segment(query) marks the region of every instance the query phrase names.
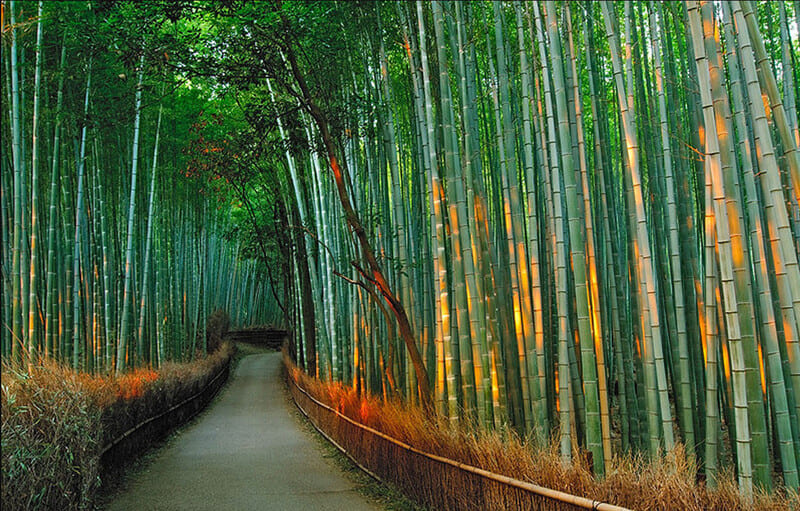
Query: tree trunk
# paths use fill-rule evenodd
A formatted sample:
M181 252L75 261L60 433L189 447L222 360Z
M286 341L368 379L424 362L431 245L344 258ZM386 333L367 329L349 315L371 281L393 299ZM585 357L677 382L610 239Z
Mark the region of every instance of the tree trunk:
M295 80L300 88L303 105L312 117L320 132L332 173L335 180L338 194L346 218L363 251L371 272L371 279L389 306L398 322L400 334L405 343L415 369L421 400L426 408L430 410L432 405L427 373L424 363L420 355L408 317L402 304L393 293L382 271L359 218L352 206L347 187L349 180L346 167L340 166L333 139L329 131L327 120L317 105L309 89L301 72L290 43L286 47L286 56Z

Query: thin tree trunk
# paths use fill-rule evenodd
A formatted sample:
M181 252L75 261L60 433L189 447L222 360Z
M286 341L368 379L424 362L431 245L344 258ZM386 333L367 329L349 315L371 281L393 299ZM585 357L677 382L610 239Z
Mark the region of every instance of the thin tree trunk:
M371 273L370 278L376 285L398 321L400 333L411 356L417 376L421 399L426 408L430 408L431 399L425 366L416 344L416 340L403 305L396 297L389 286L377 260L358 216L352 206L346 183L350 182L346 167L340 165L336 155L336 151L326 118L315 102L300 70L290 43L286 48L286 55L293 75L301 91L299 99L317 124L337 187L337 191L348 223L351 227L365 255Z

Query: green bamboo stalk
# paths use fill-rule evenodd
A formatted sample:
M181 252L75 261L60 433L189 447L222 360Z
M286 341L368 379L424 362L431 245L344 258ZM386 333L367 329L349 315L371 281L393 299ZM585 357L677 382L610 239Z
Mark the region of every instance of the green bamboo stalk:
M769 61L762 37L759 30L753 7L749 1L741 1L737 4L742 12L755 56L755 61L758 68L765 92L768 98L772 114L783 148L783 154L789 169L795 200L800 202L800 152L798 148L799 143L792 132L792 121L787 118L787 113L782 100L774 73ZM794 302L796 315L800 316L800 298Z
M550 61L546 54L546 33L543 27L543 17L540 13L538 4L534 4L534 8L539 44L540 59L543 69L545 103L547 115L547 138L549 146L548 150L550 158L548 172L552 174L550 193L553 203L556 270L555 281L557 292L558 336L558 401L561 457L565 460L570 460L572 455L571 436L571 415L569 377L569 367L570 333L567 296L567 275L566 248L564 236L565 230L563 223L563 208L558 173L562 163L559 158L557 148L558 137L555 121L555 110L551 98L551 81Z
M705 209L704 222L705 236L704 265L705 269L704 296L706 368L705 453L705 474L708 486L716 487L717 483L720 423L719 419L718 374L718 363L719 341L717 329L716 288L715 232L713 202L710 172L705 172Z
M462 406L467 419L476 419L478 402L475 375L475 363L481 360L473 358L471 338L472 337L470 305L467 299L468 292L475 293L474 283L468 291L467 274L474 275L474 271L468 271L468 267L472 265L472 256L469 249L470 243L468 215L466 207L466 199L455 122L455 118L447 66L447 57L444 34L444 18L440 2L434 1L432 5L435 34L439 66L440 104L443 120L443 126L445 157L443 167L447 191L447 201L449 213L452 277L454 292L453 304L456 314L456 321L458 336L454 344L458 352L463 398Z
M72 342L72 365L75 370L83 366L81 351L81 283L83 278L80 265L82 258L82 251L84 186L83 184L85 171L87 123L84 123L81 129L80 146L77 164L78 179L77 184L77 195L75 211L74 245L72 259ZM84 104L84 118L88 120L92 64L91 59L88 68Z
M501 426L507 423L508 394L504 366L500 346L501 324L505 324L503 312L497 311L499 302L496 293L494 270L496 257L490 249L489 232L489 211L483 177L483 163L481 157L481 143L479 121L477 109L471 106L478 104L479 87L476 48L474 42L470 41L467 46L468 52L465 56L466 89L462 101L462 109L466 122L464 151L467 158L466 173L470 211L474 211L475 227L474 235L477 240L478 250L474 252L477 258L481 278L476 279L477 297L485 297L484 311L489 314L481 324L483 332L480 339L485 341L481 347L483 362L489 381L486 386L491 391L491 410L495 426ZM471 16L471 5L466 13Z
M146 309L150 276L151 249L153 242L153 218L156 193L156 179L160 131L163 108L163 104L159 106L159 111L156 126L150 181L150 188L148 196L148 209L146 233L146 237L142 275L142 282L140 303L139 310L139 319L137 339L138 355L142 359L145 334ZM150 303L151 310L155 304ZM204 309L204 317L206 317L206 312ZM203 293L204 298L207 295Z
M734 117L739 136L740 151L743 156L741 160L747 199L747 209L750 221L750 235L753 265L759 270L755 272L756 287L759 291L759 309L761 320L759 331L769 376L770 394L785 486L796 489L798 478L797 472L796 437L797 423L789 408L791 389L785 382L773 307L772 292L770 288L769 273L765 256L766 250L754 173L751 158L751 144L745 122L740 73L737 61L736 45L734 41L730 5L724 4L724 30L730 74Z
M541 270L539 250L539 230L537 210L533 147L534 136L532 131L531 106L532 98L530 89L533 81L526 50L521 5L517 3L515 8L522 91L521 95L523 138L522 152L526 191L526 217L527 247L530 260L530 290L532 303L528 304L527 308L532 309L533 315L530 319L532 323L533 341L528 347L527 357L531 388L531 395L536 396L533 406L535 419L534 430L538 441L543 443L549 430L549 424L546 405L546 379L544 363L544 320L543 316Z
M589 312L590 308L587 287L585 244L584 234L581 228L575 179L575 170L572 151L572 139L569 126L569 114L567 110L563 56L560 37L558 32L555 5L551 0L545 3L552 64L552 72L559 123L558 133L561 150L561 172L554 172L554 187L559 187L563 179L566 201L566 214L568 218L570 248L577 309L578 342L581 352L582 380L585 403L586 425L586 446L593 455L595 472L602 475L604 471L603 437L600 416L600 406L598 388L598 361L591 329Z
M500 107L496 109L497 125L498 155L500 164L501 204L505 230L503 258L507 252L512 302L515 349L513 345L509 345L510 355L514 357L514 362L509 368L519 375L522 392L522 407L519 418L524 421L525 431L532 431L534 424L533 406L538 399L535 375L535 359L528 361L529 353L535 344L526 239L524 234L525 218L521 202L515 146L515 132L512 117L512 97L504 36L505 30L502 10L499 3L494 3L495 31L495 42L497 58L497 94Z
M111 281L110 268L111 264L110 260L112 256L109 240L107 212L106 193L101 174L99 170L96 174L98 197L98 208L100 212L100 236L102 261L103 313L104 336L106 341L104 367L107 372L112 369L114 361L114 344L115 338L112 332L112 300L113 294ZM93 143L95 164L99 166L99 158L98 139L94 136Z
M37 256L39 195L38 190L39 145L38 141L39 129L39 111L42 67L42 24L43 2L40 0L38 4L34 90L32 128L31 191L30 232L30 261L27 330L27 353L28 367L29 373L38 356L37 335L38 329L37 314L39 310L37 296L39 262Z
M131 304L133 297L132 293L133 255L133 237L135 214L137 173L141 110L142 87L144 72L144 53L142 53L139 62L135 100L135 110L133 144L131 163L131 177L130 196L127 219L127 234L123 293L122 300L122 309L120 317L120 328L118 332L118 339L115 372L118 376L124 372L128 364L127 358L130 314Z
M433 105L430 84L431 80L429 71L425 25L422 2L418 1L416 5L417 11L419 39L419 50L421 59L423 92L425 107L425 125L427 129L428 148L429 152L428 171L430 191L432 232L435 232L435 258L437 290L436 307L436 326L437 359L436 382L437 404L451 421L457 421L459 417L456 389L457 389L451 346L452 340L450 318L451 309L447 283L447 264L445 247L443 191L438 169L435 140L435 127L433 117Z
M577 59L574 48L573 33L570 10L566 8L568 39L568 52L570 56L570 71L572 76L575 116L575 120L583 202L584 207L585 245L589 272L586 283L588 290L592 350L586 349L586 355L593 355L596 371L603 458L605 466L609 466L612 460L610 416L606 370L604 338L604 329L600 314L600 287L594 234L595 230L591 202L591 196L583 131L583 100L578 80ZM584 378L588 374L584 370Z
M593 61L594 48L592 15L588 12L587 27L584 33L584 42L586 50L586 65L589 76L590 98L594 145L594 166L596 177L596 186L599 190L599 202L602 214L602 219L597 238L606 240L602 250L597 251L605 256L604 274L602 280L606 313L604 324L611 326L605 329L614 348L614 359L618 367L618 371L609 371L609 375L616 372L621 376L617 382L620 394L618 401L620 409L622 436L622 451L629 451L631 438L630 425L631 418L628 409L629 387L633 385L632 368L624 363L622 346L623 340L619 306L619 269L615 263L619 258L616 243L612 243L612 234L615 230L612 226L613 216L609 214L610 202L606 181L607 157L604 142L608 137L601 130L606 118L601 111L598 99L597 71ZM630 376L622 377L628 369Z
M800 387L800 356L798 350L798 322L792 312L796 312L795 299L800 291L800 279L797 272L797 255L791 247L791 232L788 215L773 144L762 104L756 101L761 95L749 31L743 29L745 22L741 6L735 3L733 7L733 19L739 29L737 33L737 41L752 121L755 152L761 173L760 179L762 194L763 207L772 255L772 270L775 275L781 314L786 336L786 346L791 377L791 385L795 391ZM795 414L800 409L797 400L795 400Z
M717 126L724 191L732 251L738 256L733 259L734 283L737 295L740 326L748 392L748 414L750 423L755 483L766 489L771 487L769 451L764 405L766 398L761 389L762 366L759 360L754 329L755 319L753 307L750 253L743 239L745 221L739 199L741 194L731 138L732 131L730 107L728 103L728 97L721 84L720 72L723 64L718 45L719 31L715 35L712 23L705 23L703 27L707 54L709 58L709 68L714 109L717 117ZM714 18L712 4L705 2L700 4L703 18L709 20Z
M664 88L659 41L660 37L655 9L649 17L649 22L654 60L660 122L660 134L666 183L667 205L667 223L669 227L669 253L671 266L673 301L679 358L677 367L679 385L676 393L679 416L686 452L690 455L694 454L696 442L695 438L689 364L688 339L682 278L683 274L679 241L677 207L675 197L675 185L673 175L673 166L666 97ZM657 11L663 21L660 3Z
M46 339L44 351L46 357L53 354L57 341L57 299L58 293L56 277L56 264L57 240L56 236L57 214L57 202L59 198L60 141L61 130L65 68L66 58L66 35L62 43L59 71L58 86L53 142L51 179L49 197L48 230L47 245L48 249L46 267L47 271L46 288L46 307L45 334Z
M17 363L22 360L22 350L26 347L23 342L22 279L22 231L23 177L23 171L21 159L20 107L19 74L17 59L18 45L17 41L16 12L16 2L9 1L9 15L11 27L10 63L11 87L11 128L12 162L14 175L13 184L13 229L12 262L12 309L11 326L12 360Z
M302 308L304 315L302 319L304 328L303 333L303 341L306 347L306 359L307 365L306 370L311 374L316 376L319 368L317 361L317 344L314 318L318 315L313 305L304 301ZM305 248L305 235L297 241L297 245L302 255L308 255L312 265L300 264L300 279L303 298L308 301L312 301L312 295L309 288L316 288L317 276L315 259L313 253L308 253ZM302 190L294 159L287 149L285 155L295 199L294 203L298 209L300 223L305 225L307 216L305 201L302 194ZM285 139L284 129L280 117L277 121L281 138ZM275 103L274 93L270 81L266 80L271 99Z
M389 164L391 186L392 224L396 226L396 247L398 260L402 266L398 270L398 275L397 279L403 303L412 304L412 297L411 286L407 269L409 264L408 243L406 201L403 195L395 128L395 120L391 105L391 89L389 83L389 70L383 38L381 36L379 49L381 94L380 103L382 109L384 148ZM405 391L407 396L413 400L415 386L411 380L412 371L405 371ZM404 361L406 367L412 363L407 352L403 351L405 356ZM380 25L380 13L378 9L378 21ZM413 305L408 308L413 311Z
M795 82L793 74L793 61L791 53L792 49L786 10L786 6L784 2L779 2L780 28L781 50L783 101L789 126L788 126L794 138L796 146L800 146L800 132L798 126L797 110L795 92ZM800 16L796 6L795 7L795 14Z
M752 493L753 477L751 446L751 434L748 414L747 395L750 390L747 385L741 324L733 272L733 259L728 218L725 209L725 201L717 125L713 109L709 60L704 49L702 30L702 21L697 1L687 1L686 6L690 24L700 83L700 93L702 101L706 134L705 141L705 151L712 189L720 275L727 335L729 343L735 418L735 430L738 479L741 491L747 494Z
M658 308L655 287L653 263L650 252L650 237L647 225L639 163L638 146L631 86L626 88L622 81L622 67L619 55L619 46L613 26L611 8L608 2L603 2L602 7L611 51L612 61L628 159L627 164L627 175L630 179L636 226L636 243L639 253L639 263L634 265L635 273L639 274L640 292L639 303L644 325L646 360L652 359L654 376L656 386L647 388L645 393L648 397L648 409L651 455L656 453L658 445L658 439L663 436L665 449L671 450L674 444L674 439L669 399L667 393ZM630 44L626 44L627 59L630 63ZM661 428L656 427L657 420L660 415ZM628 71L629 82L633 78ZM628 26L631 19L628 15ZM624 97L627 89L628 97Z

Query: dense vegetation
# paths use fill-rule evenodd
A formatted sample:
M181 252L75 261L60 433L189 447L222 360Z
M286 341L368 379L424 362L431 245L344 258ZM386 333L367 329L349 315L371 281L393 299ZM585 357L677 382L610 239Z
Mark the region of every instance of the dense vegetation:
M170 49L154 44L164 27L142 25L143 20L129 18L130 5L70 3L3 2L2 212L3 319L0 334L3 358L32 366L43 358L52 358L89 372L122 374L126 368L186 359L206 350L205 321L216 308L234 311L234 323L267 323L269 302L261 299L270 289L262 267L243 253L242 243L230 238L236 206L230 199L212 194L212 183L188 175L195 131L208 117L206 93L169 69Z
M101 475L106 481L111 462L100 463L103 450L126 431L197 393L230 359L232 347L220 349L221 337L231 320L222 309L231 311L235 324L279 322L278 309L266 298L270 288L263 265L252 258L238 239L231 236L237 221L237 205L228 197L212 193L213 183L189 172L196 129L217 112L209 108L207 89L187 83L168 68L169 49L153 45L161 28L127 16L133 6L71 2L2 2L2 145L0 151L0 263L2 267L0 346L2 353L2 509L92 509ZM135 436L104 454L122 459L145 448L155 435L185 419L194 409L184 405L164 420L150 422L145 437Z
M543 448L506 430L453 427L445 416L426 416L420 408L360 393L347 383L325 381L313 378L286 359L291 395L311 421L361 465L379 478L400 488L404 495L428 509L470 509L493 510L526 509L557 509L564 506L556 499L537 497L535 492L515 490L512 485L502 484L464 468L473 467L545 488L632 510L731 511L783 511L797 509L800 498L757 488L752 495L742 495L731 473L726 470L714 488L700 484L696 481L697 459L687 455L681 445L663 456L653 459L642 453L632 456L615 456L606 468L606 477L595 478L588 460L577 458L566 464L561 458L557 441ZM457 467L420 455L419 451L466 465ZM378 436L374 430L416 450L404 449ZM337 413L369 428L369 432L338 417ZM330 407L327 412L311 399Z
M171 328L185 334L224 296L259 315L276 303L293 329L293 354L306 372L388 398L399 396L443 415L453 424L515 430L543 446L555 434L562 458L587 457L597 475L605 474L615 454L643 452L655 458L681 444L712 486L721 466L733 466L743 494L778 484L797 491L800 452L800 160L797 115L799 2L252 2L155 2L46 5L43 20L62 16L69 24L33 23L32 3L20 2L4 22L4 90L3 171L3 276L13 303L4 302L3 350L28 354L55 351L89 367L124 366L127 360L153 360L160 346L134 327L137 318L150 333L161 331L154 310L167 310ZM152 213L153 195L135 194L140 133L150 133L152 150L162 129L172 163L153 164L157 195L170 201ZM70 28L80 17L93 29L78 48ZM41 119L62 142L35 144ZM238 274L233 287L220 290L210 276ZM65 334L51 342L47 318L59 318ZM35 42L33 27L45 25L47 46ZM58 243L63 259L38 253ZM44 86L32 61L42 54ZM78 54L59 65L61 47ZM58 102L58 76L64 76L63 104ZM268 279L252 280L259 267L269 271ZM236 250L259 261L242 264ZM48 238L50 225L67 225Z

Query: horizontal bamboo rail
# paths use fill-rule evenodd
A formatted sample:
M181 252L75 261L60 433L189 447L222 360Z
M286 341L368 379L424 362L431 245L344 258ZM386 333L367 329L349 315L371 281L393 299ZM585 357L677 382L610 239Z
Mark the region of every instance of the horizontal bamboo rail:
M296 405L318 431L363 470L376 479L392 483L402 489L409 497L435 509L452 510L470 509L483 510L495 509L499 510L516 509L523 510L546 509L591 509L601 511L631 511L626 508L573 495L491 472L480 468L422 451L354 420L314 398L290 376L290 390Z

